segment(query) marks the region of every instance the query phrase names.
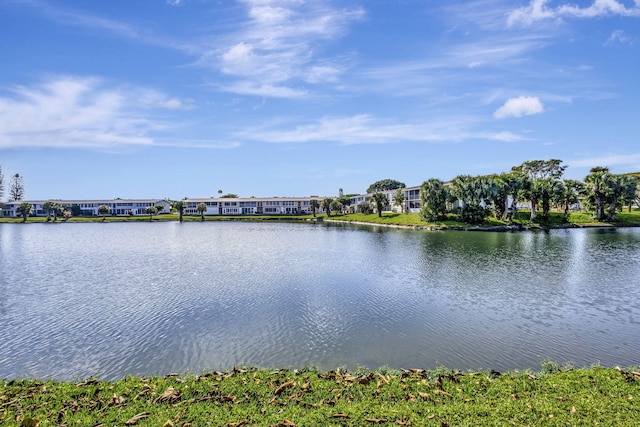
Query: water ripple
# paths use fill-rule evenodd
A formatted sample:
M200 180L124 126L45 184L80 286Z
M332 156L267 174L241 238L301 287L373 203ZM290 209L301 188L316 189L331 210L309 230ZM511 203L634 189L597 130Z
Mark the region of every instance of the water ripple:
M595 230L565 230L547 233L430 233L362 227L288 224L214 223L118 224L0 225L0 377L80 378L95 375L111 380L129 374L145 375L223 369L242 364L278 367L314 365L324 370L344 366L438 367L511 369L538 368L541 360L548 358L580 364L640 365L636 344L640 331L640 289L635 282L640 272L640 231L631 229L603 232Z

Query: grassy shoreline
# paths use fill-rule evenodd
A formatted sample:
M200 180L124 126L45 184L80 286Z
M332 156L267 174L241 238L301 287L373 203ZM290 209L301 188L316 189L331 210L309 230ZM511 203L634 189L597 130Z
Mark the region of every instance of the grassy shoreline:
M582 426L601 425L633 426L640 420L640 371L629 369L596 367L575 369L546 364L541 372L461 372L440 368L434 372L417 369L398 371L359 371L351 373L339 370L323 373L308 369L299 371L255 369L235 369L229 372L214 372L195 376L129 377L111 383L92 379L75 383L32 380L0 380L0 425L32 426L74 425L91 426L131 425L146 426L305 426L328 425L343 426L382 425L421 426L492 426L515 425L547 426L570 425Z
M261 222L265 221L288 222L306 222L317 221L353 223L427 230L505 231L597 227L640 227L640 209L635 209L631 212L621 212L617 214L616 221L611 223L597 222L588 213L580 212L571 212L567 222L563 221L563 212L551 212L549 222L531 221L529 217L529 211L519 211L515 216L514 221L510 223L489 217L480 225L470 225L457 221L455 216L450 214L446 220L430 223L421 220L418 213L405 214L401 213L385 213L380 217L376 214L345 214L328 216L324 214L310 215L255 215L205 216L204 221L244 221ZM148 216L107 216L104 220L100 217L73 217L66 221L59 219L55 224L66 223L154 222L179 221L179 214L159 214L150 219ZM183 222L199 222L203 220L199 215L184 215ZM29 217L26 223L49 223L46 217ZM0 223L23 223L22 218L10 218L0 217Z

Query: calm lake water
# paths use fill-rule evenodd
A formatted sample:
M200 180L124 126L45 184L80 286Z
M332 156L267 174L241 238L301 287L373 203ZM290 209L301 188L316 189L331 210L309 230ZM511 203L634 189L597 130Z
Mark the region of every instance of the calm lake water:
M640 365L640 229L628 229L506 233L430 232L341 225L225 222L168 223L0 224L0 378L33 377L74 380L94 376L115 380L129 374L198 373L241 365L294 368L312 365L322 369L366 367L490 369L538 369L544 359L584 366L598 362L607 366Z

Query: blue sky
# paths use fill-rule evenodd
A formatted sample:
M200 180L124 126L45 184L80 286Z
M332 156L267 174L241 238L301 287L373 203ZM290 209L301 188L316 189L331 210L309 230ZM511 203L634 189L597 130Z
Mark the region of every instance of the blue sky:
M24 176L27 199L194 197L218 196L218 189L245 197L335 195L341 187L347 193L362 193L374 181L390 177L415 186L432 177L448 180L459 174L477 175L507 171L526 160L559 158L569 165L565 177L582 179L592 166L608 166L614 174L640 170L640 0L480 0L458 1L402 0L106 0L0 0L0 163L6 179L17 172Z

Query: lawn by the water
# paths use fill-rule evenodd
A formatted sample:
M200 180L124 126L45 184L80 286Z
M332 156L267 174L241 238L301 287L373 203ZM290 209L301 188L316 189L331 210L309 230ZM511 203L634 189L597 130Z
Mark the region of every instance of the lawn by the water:
M71 382L28 380L0 380L0 424L22 426L230 426L433 426L637 426L640 419L640 372L635 369L605 368L571 369L549 364L540 372L460 372L441 369L429 372L417 369L402 371L363 371L350 373L338 370L329 372L252 369L216 372L200 375L141 378L128 377L116 382L104 382L94 379Z

